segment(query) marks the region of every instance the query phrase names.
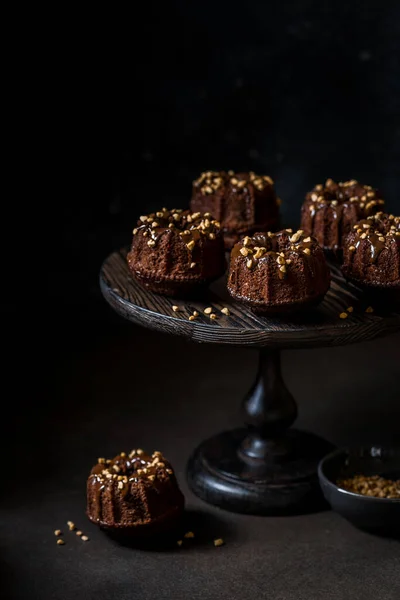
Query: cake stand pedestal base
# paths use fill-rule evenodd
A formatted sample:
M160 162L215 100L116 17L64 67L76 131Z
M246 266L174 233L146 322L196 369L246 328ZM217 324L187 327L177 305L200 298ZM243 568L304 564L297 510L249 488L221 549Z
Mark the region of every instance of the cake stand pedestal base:
M285 457L280 461L256 461L252 464L243 460L238 451L249 432L244 428L219 434L203 442L194 452L189 462L187 474L190 487L195 494L207 502L234 512L254 514L297 514L314 511L325 505L320 490L317 475L317 466L320 459L334 449L329 442L313 434L290 429L286 436L292 445L292 454Z
M247 427L215 435L201 444L195 451L189 461L187 472L189 485L194 493L207 502L235 512L258 514L300 513L315 509L324 502L320 491L317 474L318 460L334 449L330 443L315 435L289 428L297 415L297 407L293 398L285 386L281 375L279 351L262 349L259 356L259 367L256 381L243 403L243 414Z

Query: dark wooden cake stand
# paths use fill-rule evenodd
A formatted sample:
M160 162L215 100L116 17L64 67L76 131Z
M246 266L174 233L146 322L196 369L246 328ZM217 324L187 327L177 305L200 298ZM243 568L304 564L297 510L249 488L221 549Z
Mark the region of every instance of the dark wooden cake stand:
M228 295L224 279L217 281L197 300L181 300L160 296L145 290L131 278L126 262L126 251L111 253L101 268L100 283L103 296L116 312L127 319L143 326L166 333L182 336L197 342L232 345L259 349L259 366L256 380L244 400L242 407L245 427L216 435L205 441L195 450L189 461L187 472L189 484L194 493L206 501L232 511L257 514L273 514L310 510L320 499L316 470L319 459L332 449L332 445L316 435L290 428L297 417L297 404L282 379L279 354L282 349L342 345L371 339L400 330L400 313L392 310L365 312L368 302L360 290L345 281L337 268L333 265L331 288L321 305L311 311L294 316L267 318L254 315L249 309L233 302ZM203 311L209 305L219 318L211 320ZM345 320L338 316L350 305L355 309ZM196 309L199 314L196 320L190 322L189 317ZM223 307L229 308L229 317L220 312ZM173 312L172 305L179 305L179 312Z

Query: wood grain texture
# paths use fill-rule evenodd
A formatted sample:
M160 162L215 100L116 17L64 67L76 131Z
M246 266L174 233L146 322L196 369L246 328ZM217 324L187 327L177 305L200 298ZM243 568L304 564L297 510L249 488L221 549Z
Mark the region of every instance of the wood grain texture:
M345 281L340 271L335 265L331 264L332 280L330 290L321 304L307 312L289 316L264 317L255 315L247 308L233 301L227 291L225 277L211 285L202 298L194 300L182 300L156 295L141 287L131 276L126 263L126 250L113 252L103 263L100 274L100 284L103 295L112 308L123 317L142 326L167 333L182 336L197 342L259 347L286 348L344 345L383 336L400 330L400 309L376 308L372 314L364 311L372 303L361 290ZM206 307L212 307L217 319L213 321L203 312ZM350 306L355 309L345 320L338 316ZM200 316L194 321L189 321L189 317L196 309ZM231 314L227 317L220 310L226 306ZM172 305L179 305L179 312L173 312Z

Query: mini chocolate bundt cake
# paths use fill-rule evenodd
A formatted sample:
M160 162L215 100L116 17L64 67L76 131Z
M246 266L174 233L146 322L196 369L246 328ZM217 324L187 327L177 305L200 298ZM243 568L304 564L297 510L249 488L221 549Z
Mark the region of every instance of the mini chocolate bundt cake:
M246 237L234 246L231 255L228 285L229 294L235 299L250 306L254 312L273 314L283 312L294 311L317 303L322 300L330 285L330 271L323 251L314 238L305 235L302 230L293 233L290 228L276 233L257 233L252 237Z
M177 522L182 513L184 505L184 497L179 488L171 466L160 452L154 452L151 456L145 453L140 449L130 451L129 455L122 452L110 461L100 457L97 463L92 469L87 482L87 515L92 522L110 530L143 535L150 533L160 533L171 529Z
M164 208L160 211L146 216L141 216L137 226L133 231L133 239L131 249L127 257L128 265L133 277L147 288L160 294L173 296L186 295L218 278L224 273L226 266L223 238L219 223L208 213L203 214L174 209L170 211Z
M193 182L193 190L191 202L191 209L195 211L209 211L221 224L224 235L225 247L229 249L243 236L258 231L276 230L279 226L279 209L280 201L275 192L272 179L268 176L259 176L252 172L248 173L218 172L209 171L201 174L199 178Z
M342 249L344 239L356 222L369 216L382 209L384 202L380 197L378 192L370 186L360 184L355 180L337 183L331 179L327 179L325 185L317 184L312 191L307 194L301 210L301 227L306 235L313 235L324 249L334 251Z
M400 218L380 212L356 224L346 238L343 250L344 261L342 267L343 274L349 279L365 287L369 287L393 289L400 289Z

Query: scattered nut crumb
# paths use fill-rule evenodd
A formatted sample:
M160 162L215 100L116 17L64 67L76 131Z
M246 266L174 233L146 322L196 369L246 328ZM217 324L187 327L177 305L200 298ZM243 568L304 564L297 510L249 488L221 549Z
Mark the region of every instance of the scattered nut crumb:
M84 535L81 536L82 541L87 542L85 541L89 541L89 540L88 536Z
M76 530L76 535L79 536L79 537L83 535L83 532L79 530L77 532Z
M195 261L194 263L193 261L190 265L190 269L193 269L196 265Z
M197 318L195 316L191 315L189 317L189 321L193 321Z
M178 546L182 546L183 541L182 540L178 540L177 543Z
M173 311L175 312L179 311L179 306L175 305L173 305L172 308Z
M230 312L228 308L226 307L225 307L221 309L221 312L226 315L229 316L230 314Z
M219 538L214 540L214 546L217 547L224 545L224 540L221 538Z
M70 531L73 531L75 528L75 524L71 521L67 521L67 525L68 525Z
M199 316L199 315L198 311L194 310L196 311L193 311L193 316L195 316L195 317Z
M60 539L57 540L57 545L65 545L65 544L64 540L60 538Z
M366 308L365 312L368 313L373 313L374 311L373 307L370 306Z
M212 312L212 307L208 307L204 309L204 313L207 314L213 313Z
M217 319L217 315L215 313L211 313L210 315L210 319L213 320Z
M352 306L350 306L345 310L349 313L352 313L354 309Z
M195 537L193 532L191 531L188 532L184 534L184 538L193 538Z
M342 319L346 319L348 317L348 313L347 312L344 312L340 313L339 317Z
M59 529L58 529L54 531L54 535L56 536L60 536L62 533L63 532Z

